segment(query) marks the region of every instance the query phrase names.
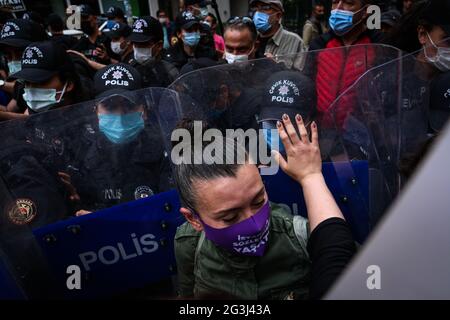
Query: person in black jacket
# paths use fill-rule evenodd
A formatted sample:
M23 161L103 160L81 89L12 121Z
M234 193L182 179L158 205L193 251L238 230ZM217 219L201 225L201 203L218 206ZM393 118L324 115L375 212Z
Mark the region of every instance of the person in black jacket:
M159 21L152 17L144 17L137 20L133 25L133 29L131 35L126 39L132 42L133 46L133 57L127 62L138 71L141 76L143 87L168 87L178 76L178 70L173 64L167 61L163 60L162 54L163 46L163 30Z

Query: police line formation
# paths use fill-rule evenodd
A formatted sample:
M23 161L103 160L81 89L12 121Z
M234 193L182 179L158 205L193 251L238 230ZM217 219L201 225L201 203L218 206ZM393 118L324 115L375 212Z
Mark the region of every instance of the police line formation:
M96 14L88 5L80 5L82 38L63 35L64 21L50 13L46 23L50 38L34 16L4 21L0 39L2 63L0 126L2 134L0 159L0 298L90 298L122 296L258 299L316 299L322 297L356 251L354 240L362 245L416 169L427 149L445 126L450 110L450 1L418 1L401 17L391 13L383 15L384 33L366 28L367 8L374 1L334 1L328 24L320 2L305 26L308 41L282 27L284 8L281 0L253 0L249 2L250 17L232 17L225 25L223 37L216 33L217 21L203 1L187 1L173 24L161 10L157 17L140 17L129 27L120 8L108 9L108 31L99 32ZM241 153L245 163L219 163L222 157ZM324 265L332 265L333 276L322 274ZM334 252L325 250L327 241L339 245Z

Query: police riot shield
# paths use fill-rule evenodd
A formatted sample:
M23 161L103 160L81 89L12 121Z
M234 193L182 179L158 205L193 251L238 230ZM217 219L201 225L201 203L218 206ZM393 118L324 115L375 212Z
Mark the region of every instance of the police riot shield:
M440 79L440 72L424 56L425 49L409 54L405 54L398 58L380 65L368 71L332 104L335 124L342 123L342 134L338 135L340 144L344 148L345 159L350 160L357 158L368 162L370 186L369 190L370 224L373 228L402 189L409 177L414 171L419 158L425 153L427 142L432 132L430 125L430 101L432 101L430 86L433 82ZM341 112L342 106L351 100L354 106L352 112L348 113ZM345 114L342 119L339 114Z
M161 98L173 107L179 100L173 91L155 88L132 92L121 92L96 100L32 115L23 119L1 123L0 198L0 296L7 298L87 298L120 296L133 297L139 294L144 297L174 296L172 278L176 271L173 242L176 229L184 220L180 214L178 197L173 188L168 155L164 148L163 137L156 114Z
M354 97L343 98L347 89L351 87L369 70L393 60L397 60L401 54L399 50L388 46L378 45L360 45L349 48L337 48L292 55L212 67L194 71L184 75L172 84L170 88L178 93L179 102L171 106L167 104L159 104L165 109L159 111L161 127L166 130L165 137L167 148L174 146L174 141L180 141L180 135L173 135L173 128L186 127L186 122L190 123L199 140L213 141L213 136L220 132L224 137L241 141L260 169L270 200L283 205L291 213L306 216L306 210L300 186L279 170L270 155L270 150L275 149L283 154L283 147L279 140L276 124L283 114L287 114L293 119L296 114L301 114L308 127L313 120L318 124L320 142L325 178L335 198L350 224L356 240L360 242L364 241L370 231L369 179L370 163L364 155L350 158L346 153L346 146L341 143L344 134L343 127L346 114L352 112L354 107ZM340 107L335 107L338 99Z
M392 192L390 202L395 196L391 181L395 178L395 169L401 173L400 197L396 198L363 249L347 268L325 299L448 299L449 259L441 253L448 251L448 232L444 226L449 225L448 216L449 202L447 188L449 179L447 167L449 159L448 147L449 127L444 125L448 119L448 101L446 95L449 84L446 77L448 70L436 47L448 47L450 38L446 38L442 43L437 43L370 71L352 89L353 93L361 92L358 98L358 115L354 115L364 126L370 137L370 143L379 154L369 153L368 158L385 180L381 189ZM385 89L395 75L402 79L401 92L396 105L385 98L390 89ZM392 106L399 110L398 130L386 125L390 121ZM397 140L398 159L391 157L389 145L394 145ZM433 126L438 121L443 133L435 139L430 137L438 128ZM375 282L367 281L369 269L372 275L377 274ZM394 63L400 67L401 73L394 74ZM428 236L424 238L418 230L425 231ZM378 288L383 281L383 290L369 290ZM363 92L370 88L370 97ZM404 188L404 182L408 180L408 188ZM362 114L367 114L365 122ZM382 201L379 196L375 201ZM382 273L382 281L378 277Z

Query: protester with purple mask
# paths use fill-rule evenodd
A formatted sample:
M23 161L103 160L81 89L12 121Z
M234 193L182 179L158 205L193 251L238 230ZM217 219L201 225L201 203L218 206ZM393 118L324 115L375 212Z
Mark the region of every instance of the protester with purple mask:
M175 238L175 253L177 261L180 296L184 298L233 298L250 300L265 299L310 299L311 278L315 279L311 290L313 298L319 298L328 289L354 252L354 246L349 229L323 178L316 123L311 124L312 140L308 139L303 121L299 116L295 120L300 133L299 137L287 114L283 119L284 125L278 124L279 134L288 155L287 159L283 159L280 154L276 155L281 168L302 186L308 211L309 222L300 216L292 216L285 208L270 202L257 167L246 154L244 164L215 164L208 161L198 162L193 160L191 164L176 162L173 172L182 204L181 212L187 220L177 231ZM180 127L193 133L193 122L185 121ZM239 155L239 146L231 142L232 151ZM224 149L228 154L230 146L225 138ZM195 148L190 148L192 159L196 159ZM309 236L314 238L315 243L309 243ZM326 241L325 236L337 244ZM311 275L311 260L314 271Z

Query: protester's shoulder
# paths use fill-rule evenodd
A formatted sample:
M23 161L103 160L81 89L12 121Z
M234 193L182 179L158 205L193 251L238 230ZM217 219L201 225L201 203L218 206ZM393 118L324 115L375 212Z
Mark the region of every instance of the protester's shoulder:
M185 223L178 227L175 236L175 242L181 243L184 242L189 242L193 241L197 242L197 241L200 236L200 232L196 231L189 222L186 221Z
M295 41L302 42L302 38L297 34L293 32L289 31L285 29L283 29L283 38L288 39L291 41Z
M271 233L286 236L293 242L291 243L299 244L303 249L306 253L307 240L309 236L309 223L307 219L299 215L293 215L285 208L279 205L271 203Z
M309 19L308 18L305 22L304 26L307 26L312 27L313 25L312 21Z
M286 208L281 205L271 202L271 217L272 227L274 231L283 232L290 230L293 228L293 216Z

